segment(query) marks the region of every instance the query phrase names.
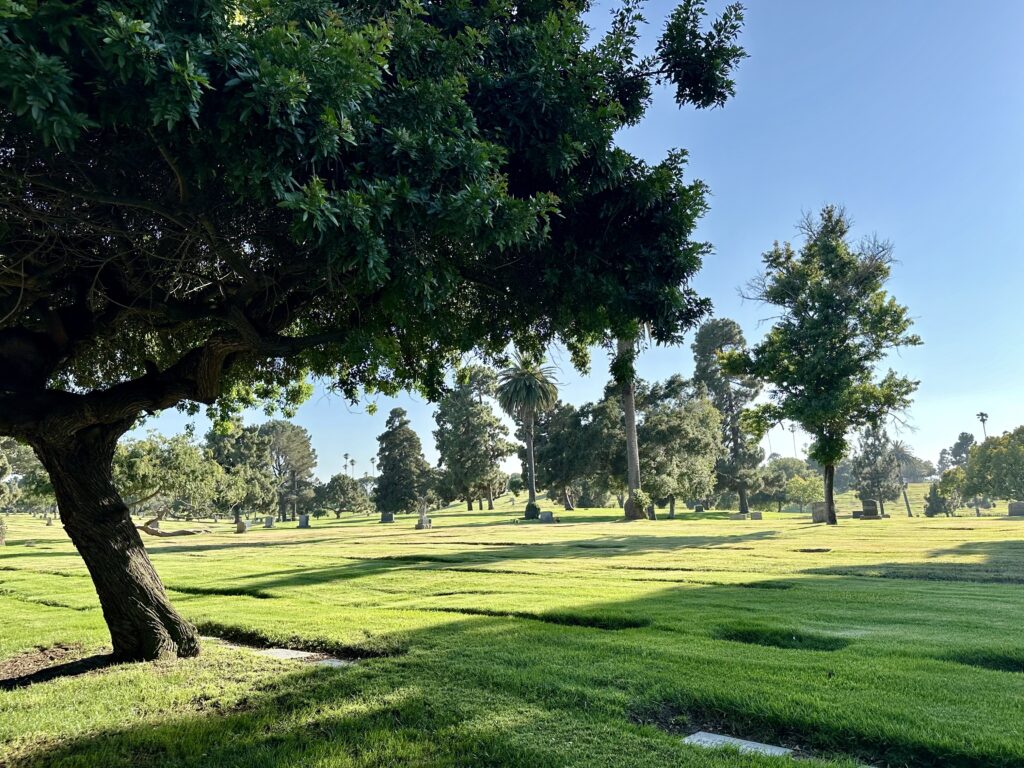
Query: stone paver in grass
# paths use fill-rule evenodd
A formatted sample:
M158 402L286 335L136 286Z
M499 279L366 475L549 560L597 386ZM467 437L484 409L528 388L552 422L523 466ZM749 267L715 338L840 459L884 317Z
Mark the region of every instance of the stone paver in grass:
M737 749L741 752L751 752L774 756L789 756L793 755L793 750L783 747L759 743L708 732L699 731L683 739L684 743L707 748L713 748L732 747Z
M279 647L263 648L235 643L211 636L205 636L200 639L216 642L233 649L244 649L263 656L283 660L292 660L310 663L320 666L335 668L353 666L358 662L351 660L338 658L322 653Z
M310 660L320 656L318 654L306 651L284 648L274 648L254 649L255 653L277 659L290 660Z

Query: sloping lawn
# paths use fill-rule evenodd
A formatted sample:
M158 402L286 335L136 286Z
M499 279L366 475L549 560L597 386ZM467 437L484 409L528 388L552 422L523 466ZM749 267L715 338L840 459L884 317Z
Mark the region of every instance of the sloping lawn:
M198 660L70 669L77 674L21 686L30 670L101 654L108 640L89 578L60 527L22 517L8 517L9 543L0 553L0 679L0 764L16 766L574 766L789 766L794 760L699 749L682 744L682 736L703 729L798 748L803 766L1024 766L1024 522L996 517L924 519L848 520L831 530L797 514L767 515L763 521L732 521L715 512L672 520L621 522L618 510L555 511L559 524L514 523L519 507L502 498L494 512L466 512L456 506L434 515L434 529L415 532L412 517L384 526L369 518L315 521L312 531L285 526L236 536L224 522L214 534L145 542L178 607L207 634L244 642L321 651L358 662L338 669L273 659L210 639Z

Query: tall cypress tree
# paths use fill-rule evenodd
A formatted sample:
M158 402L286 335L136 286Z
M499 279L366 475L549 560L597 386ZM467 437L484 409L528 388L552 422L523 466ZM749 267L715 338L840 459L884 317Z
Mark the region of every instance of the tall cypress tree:
M379 437L378 463L379 473L376 484L375 501L378 508L383 512L399 513L416 511L417 501L426 491L430 475L430 467L423 455L420 439L411 427L405 409L395 408L390 413L386 423L386 429Z

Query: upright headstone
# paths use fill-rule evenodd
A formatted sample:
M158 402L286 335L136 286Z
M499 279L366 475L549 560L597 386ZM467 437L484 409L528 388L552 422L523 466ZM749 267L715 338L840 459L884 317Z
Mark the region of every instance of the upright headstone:
M264 517L264 528L273 528L274 520L275 520L274 516L268 516L270 515Z
M859 519L863 517L863 510L853 510L852 514L852 518L855 519Z
M424 515L421 515L418 520L415 526L415 530L424 530L432 528L432 522L430 518Z
M750 520L762 520L763 516L761 511L755 511L751 511L750 516Z
M380 523L393 523L395 519L393 512L388 512L382 511L380 521Z
M298 528L302 529L306 529L310 528L310 516L307 514L299 514Z
M741 512L738 512L730 514L729 519L734 520L747 520L747 514Z
M862 502L862 514L860 519L880 519L879 514L877 501L870 499L864 499Z
M1024 502L1016 501L1018 502L1010 502L1008 505L1008 516L1024 516Z
M703 505L699 504L695 504L693 508L694 512L699 513L703 513L704 509Z
M236 533L239 534L246 533L249 529L249 522L247 521L239 520L236 524Z
M813 502L811 506L812 516L812 522L818 523L827 522L826 502Z
M539 517L539 522L544 523L553 523L554 519L553 512L549 511L541 511Z
M45 522L46 526L52 526L53 522L51 518L47 515L45 518Z

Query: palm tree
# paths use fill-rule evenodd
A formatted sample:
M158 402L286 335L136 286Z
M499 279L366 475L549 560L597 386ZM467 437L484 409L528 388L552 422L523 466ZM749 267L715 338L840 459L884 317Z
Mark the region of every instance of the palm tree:
M905 467L914 457L908 445L902 441L894 441L891 445L891 452L899 471L902 488L902 493L906 508L908 517L913 517L913 516L907 492L907 483L904 472Z
M987 434L986 423L989 417L987 413L983 412L978 412L977 417L981 423L983 430L983 436L987 441Z
M348 475L349 471L348 467L350 454L346 453L343 456L343 470L346 475Z
M512 365L499 373L496 394L499 405L514 419L522 424L526 447L528 510L536 505L536 477L534 453L534 432L536 416L552 408L557 401L558 390L553 367L543 365L543 361L537 357L517 354Z

